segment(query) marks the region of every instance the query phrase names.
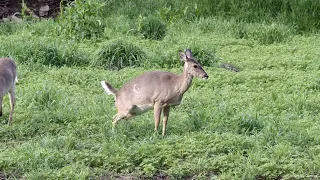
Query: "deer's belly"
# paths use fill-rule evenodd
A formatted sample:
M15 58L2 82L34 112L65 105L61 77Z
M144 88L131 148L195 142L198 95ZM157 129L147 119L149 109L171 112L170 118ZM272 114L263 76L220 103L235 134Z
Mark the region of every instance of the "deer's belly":
M168 101L168 104L171 106L175 106L180 105L180 104L182 100L182 96L178 96L174 97Z
M132 108L130 112L134 114L141 114L150 110L153 109L154 105L152 104L145 104L141 105L136 105Z

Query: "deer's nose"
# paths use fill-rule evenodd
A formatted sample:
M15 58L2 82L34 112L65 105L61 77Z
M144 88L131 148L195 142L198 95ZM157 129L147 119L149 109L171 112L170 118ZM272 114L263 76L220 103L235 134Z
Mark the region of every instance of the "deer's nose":
M203 79L208 79L209 76L206 74L203 76Z

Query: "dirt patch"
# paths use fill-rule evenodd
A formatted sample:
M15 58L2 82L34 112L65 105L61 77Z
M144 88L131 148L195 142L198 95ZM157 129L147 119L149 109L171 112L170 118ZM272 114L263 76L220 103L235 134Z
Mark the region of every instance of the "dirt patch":
M0 180L13 179L23 179L21 175L19 173L15 172L10 174L5 174L0 168Z
M2 180L6 179L6 178L3 172L0 171L0 180Z
M60 11L60 6L64 6L73 1L74 0L24 0L25 4L27 8L26 13L29 14L34 14L39 17L45 18L52 17L56 17ZM0 0L0 20L7 17L18 14L21 14L23 5L22 0Z

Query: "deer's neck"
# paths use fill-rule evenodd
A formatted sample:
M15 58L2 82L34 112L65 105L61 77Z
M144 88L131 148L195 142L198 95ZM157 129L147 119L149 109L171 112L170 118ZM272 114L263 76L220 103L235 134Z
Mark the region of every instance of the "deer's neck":
M179 90L180 94L183 94L188 90L192 83L193 77L193 76L188 74L184 71L180 76L179 79L180 77L179 81L180 79L180 86Z

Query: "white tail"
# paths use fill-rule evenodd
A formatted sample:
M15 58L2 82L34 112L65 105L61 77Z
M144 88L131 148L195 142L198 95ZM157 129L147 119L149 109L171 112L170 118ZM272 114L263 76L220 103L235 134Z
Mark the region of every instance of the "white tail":
M180 105L183 95L188 89L191 86L193 77L199 77L205 79L209 78L207 74L199 63L193 58L192 53L188 48L185 53L180 51L179 50L180 59L185 62L183 72L180 76L169 72L154 71L145 73L128 82L118 91L114 88L106 81L101 82L102 86L107 94L111 94L115 96L115 104L118 111L114 117L113 124L114 128L116 124L120 119L129 118L143 113L153 108L154 109L155 131L157 131L159 124L162 109L164 114L162 136L166 135L165 134L167 121L169 116L170 106Z
M106 94L111 95L109 94L116 95L116 91L117 92L107 81L101 81L101 84L104 89Z
M7 92L9 93L10 101L10 114L9 118L8 125L11 125L12 121L13 114L15 103L15 84L18 80L17 77L16 66L13 60L12 60L8 58L0 58L0 116L2 116L2 103L3 97Z

